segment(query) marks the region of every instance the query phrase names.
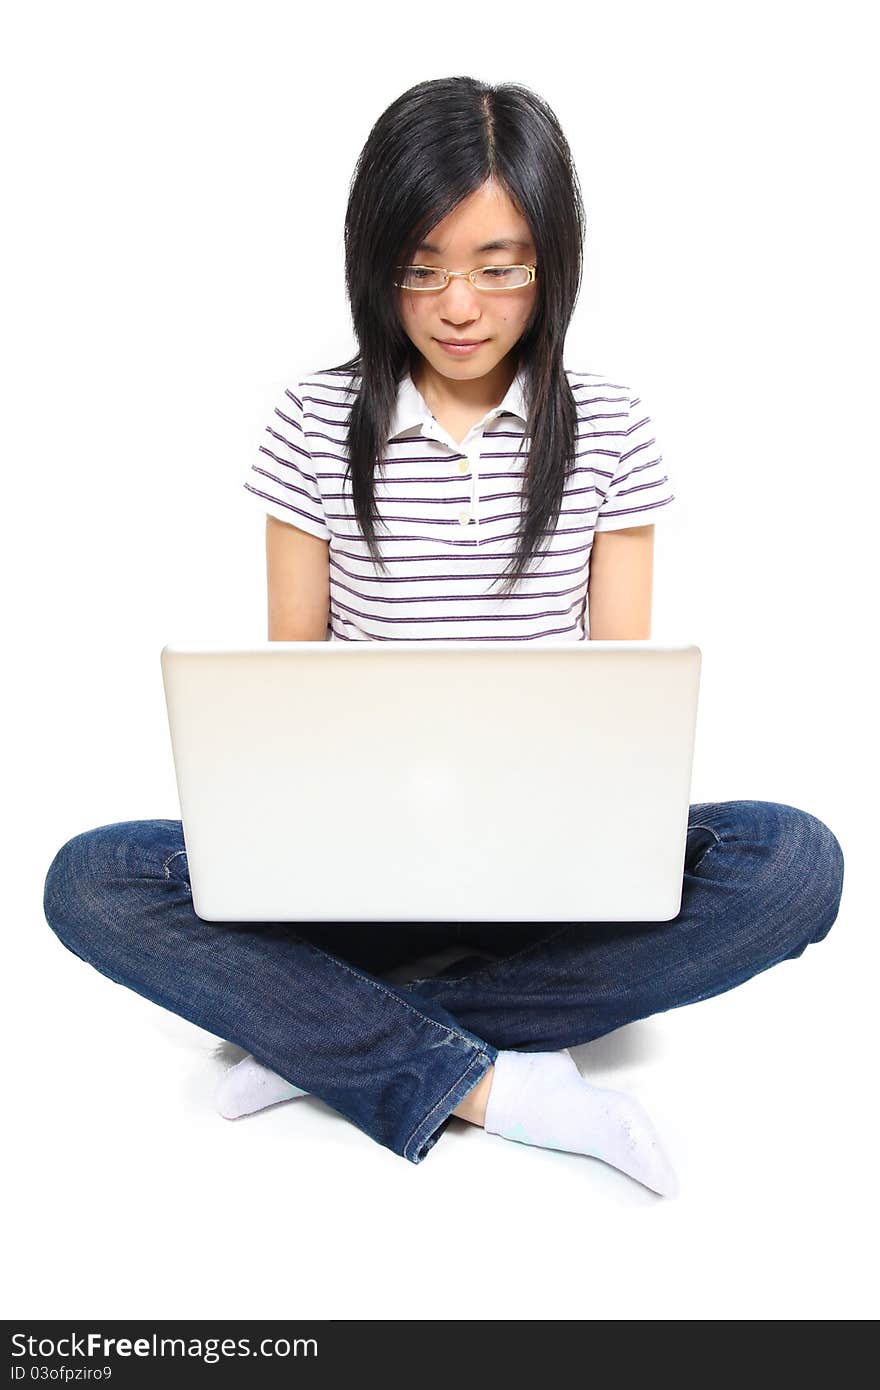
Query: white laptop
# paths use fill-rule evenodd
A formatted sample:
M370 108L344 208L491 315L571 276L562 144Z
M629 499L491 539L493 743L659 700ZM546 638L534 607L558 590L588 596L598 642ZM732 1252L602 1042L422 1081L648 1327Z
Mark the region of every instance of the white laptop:
M481 642L271 642L238 648L164 646L161 663L194 910L206 921L666 921L680 911L701 659L699 646L645 640L565 643Z

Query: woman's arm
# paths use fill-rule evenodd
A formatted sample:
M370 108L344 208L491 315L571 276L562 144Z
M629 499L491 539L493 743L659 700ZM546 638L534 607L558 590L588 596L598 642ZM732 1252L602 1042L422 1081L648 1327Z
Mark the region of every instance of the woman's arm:
M589 583L589 640L629 640L650 638L653 571L654 524L594 533L591 555Z
M326 641L329 610L329 542L267 514L266 521L266 541L268 608L268 641Z

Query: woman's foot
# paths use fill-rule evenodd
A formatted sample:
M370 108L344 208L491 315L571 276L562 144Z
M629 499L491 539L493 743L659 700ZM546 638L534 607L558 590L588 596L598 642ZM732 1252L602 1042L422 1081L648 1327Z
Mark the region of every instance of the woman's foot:
M483 1124L486 1132L520 1142L593 1156L621 1170L661 1195L674 1196L678 1189L676 1176L647 1113L636 1099L616 1090L595 1086L584 1079L569 1052L522 1052L501 1050L493 1067L481 1080L492 1076L484 1103Z
M664 1196L674 1196L678 1190L677 1179L647 1113L636 1099L616 1090L595 1086L584 1079L569 1052L521 1052L501 1050L490 1068L451 1113L509 1140L597 1157ZM215 1096L220 1113L230 1120L308 1093L248 1056L225 1072Z
M308 1093L256 1061L252 1056L248 1055L225 1073L216 1091L215 1100L218 1109L225 1118L232 1119Z

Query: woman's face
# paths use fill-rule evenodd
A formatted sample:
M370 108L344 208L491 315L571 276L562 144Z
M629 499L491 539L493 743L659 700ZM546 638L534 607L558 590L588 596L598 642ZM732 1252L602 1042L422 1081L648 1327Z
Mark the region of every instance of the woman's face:
M517 289L490 291L476 289L467 278L453 278L442 291L399 290L400 317L406 333L420 353L440 375L457 381L472 380L485 376L510 352L524 331L533 308L537 289L534 282ZM428 233L427 241L417 251L413 263L466 272L487 265L536 264L536 248L527 222L516 210L508 194L491 179L463 201ZM459 356L445 352L438 340L476 340L484 340L473 352ZM501 239L513 244L486 250L482 248Z

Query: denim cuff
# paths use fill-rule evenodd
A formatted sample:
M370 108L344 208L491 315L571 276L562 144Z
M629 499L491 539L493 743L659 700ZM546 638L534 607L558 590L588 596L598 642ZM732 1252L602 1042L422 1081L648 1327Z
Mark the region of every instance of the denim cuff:
M414 1163L421 1162L448 1126L454 1110L458 1104L495 1062L497 1050L489 1044L485 1044L480 1048L474 1048L465 1070L445 1092L428 1114L419 1124L403 1148L403 1157Z

